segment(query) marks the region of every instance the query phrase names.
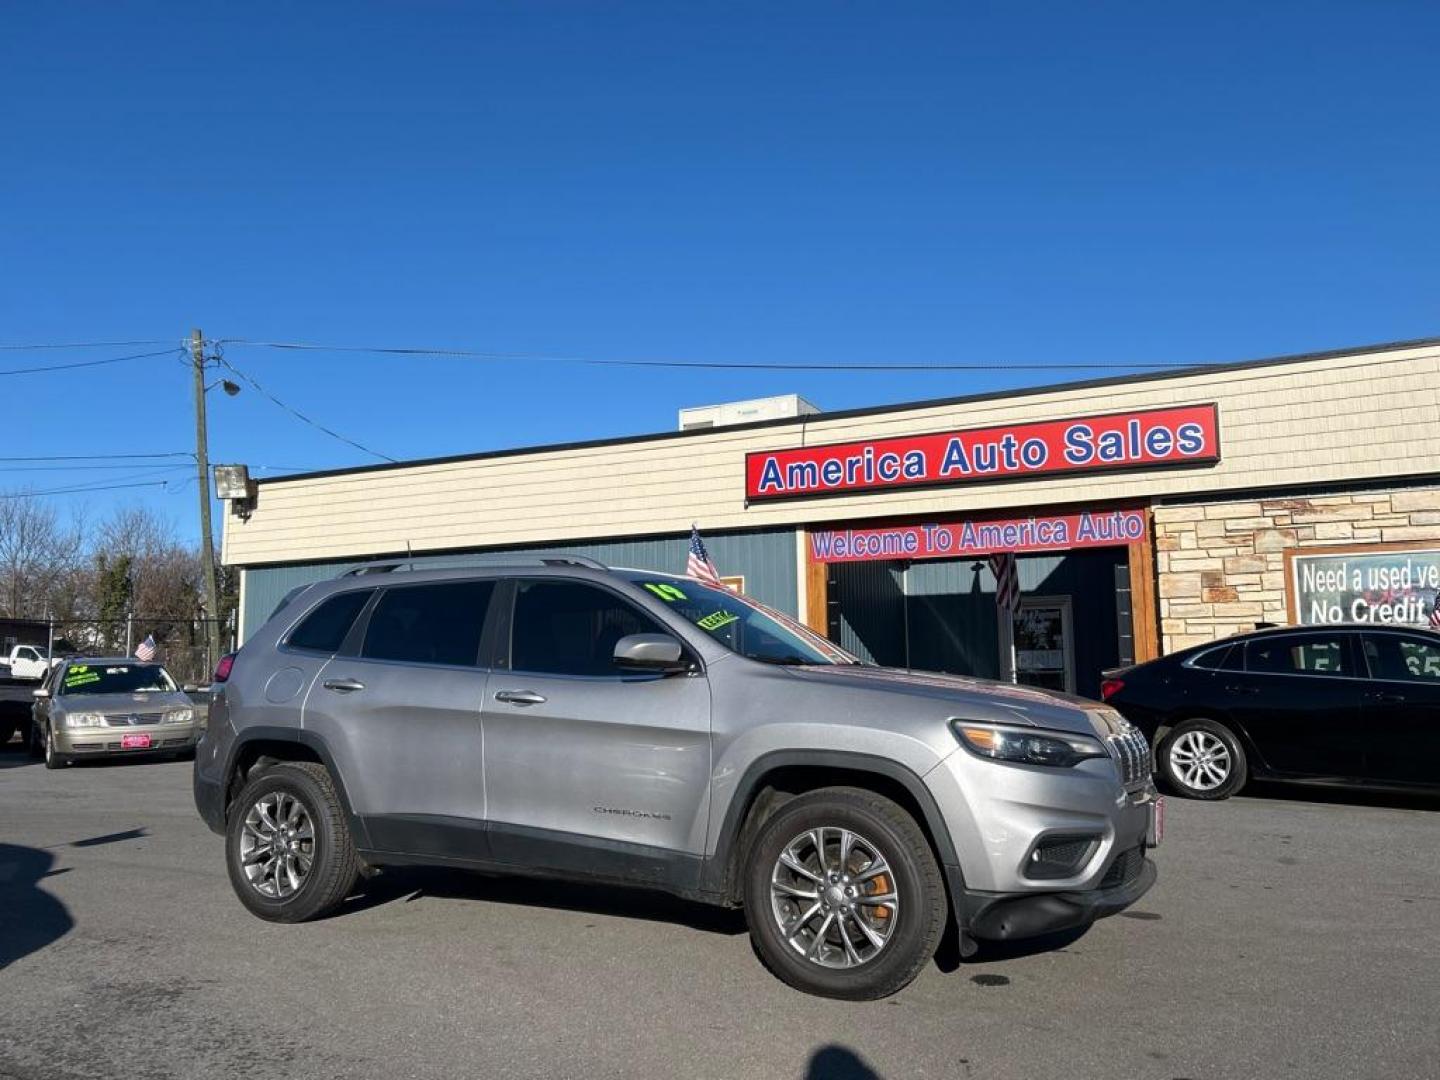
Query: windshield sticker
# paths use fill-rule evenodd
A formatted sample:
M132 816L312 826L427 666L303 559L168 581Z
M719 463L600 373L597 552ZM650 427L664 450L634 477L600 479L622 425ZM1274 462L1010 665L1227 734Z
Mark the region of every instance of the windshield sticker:
M78 665L67 669L63 687L68 689L101 681L101 677L99 673L91 670L88 665Z
M739 615L721 610L696 621L696 625L705 630L713 632L739 620Z
M683 601L687 599L685 593L676 586L668 583L662 583L646 582L645 587L660 599L670 602Z

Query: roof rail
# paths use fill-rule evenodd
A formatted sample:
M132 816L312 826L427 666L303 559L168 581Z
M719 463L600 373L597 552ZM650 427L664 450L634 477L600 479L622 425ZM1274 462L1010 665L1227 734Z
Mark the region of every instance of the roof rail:
M541 566L577 566L608 571L608 566L600 561L586 556L569 554L517 553L496 552L465 556L462 561L447 565L429 565L417 568L409 561L379 562L356 567L344 572L341 577L362 576L423 569L427 570Z

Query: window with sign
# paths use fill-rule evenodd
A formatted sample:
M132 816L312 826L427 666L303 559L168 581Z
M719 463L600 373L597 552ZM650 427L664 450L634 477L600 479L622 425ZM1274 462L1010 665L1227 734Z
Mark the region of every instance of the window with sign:
M1426 682L1440 684L1440 643L1424 637L1399 634L1365 634L1364 646L1368 668L1372 678L1394 681Z
M730 650L753 660L780 665L831 664L855 664L859 660L789 618L747 597L693 580L642 574L635 574L630 579L667 605L670 610L705 632L715 641Z
M1288 635L1251 641L1246 646L1246 670L1252 673L1348 676L1353 674L1346 635L1340 634L1318 634Z

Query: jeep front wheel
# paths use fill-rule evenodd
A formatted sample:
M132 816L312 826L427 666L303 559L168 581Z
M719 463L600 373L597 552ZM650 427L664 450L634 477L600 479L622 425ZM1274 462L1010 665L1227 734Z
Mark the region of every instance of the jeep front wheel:
M358 879L360 866L343 806L327 769L315 763L291 762L270 767L246 784L230 810L226 836L227 863L232 886L241 902L256 916L274 922L299 922L323 916L339 905L349 894Z
M946 893L937 862L915 819L893 801L859 788L827 788L792 799L765 822L750 849L745 870L745 906L752 939L763 960L778 977L799 989L822 996L868 1001L889 996L910 983L934 954L947 919Z

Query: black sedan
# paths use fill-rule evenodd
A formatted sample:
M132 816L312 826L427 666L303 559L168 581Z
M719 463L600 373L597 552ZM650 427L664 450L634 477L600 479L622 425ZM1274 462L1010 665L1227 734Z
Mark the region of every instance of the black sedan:
M1249 778L1383 788L1440 790L1440 634L1416 629L1353 625L1267 629L1192 648L1137 666L1105 673L1101 696L1145 732L1155 749L1157 771L1175 793L1196 799L1219 800L1238 792Z

